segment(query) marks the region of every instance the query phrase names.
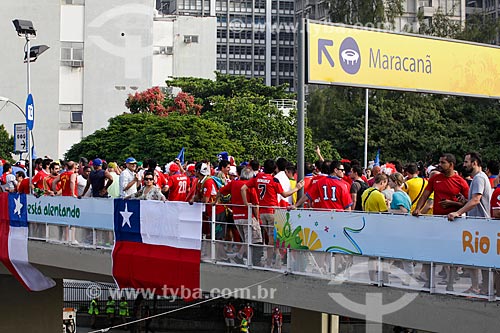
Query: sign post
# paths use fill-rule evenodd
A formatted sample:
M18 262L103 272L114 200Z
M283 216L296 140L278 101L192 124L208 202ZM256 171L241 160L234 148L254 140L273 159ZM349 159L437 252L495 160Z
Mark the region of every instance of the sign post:
M28 152L29 140L28 132L27 127L25 123L16 123L18 124L14 124L14 152L19 153L24 153Z

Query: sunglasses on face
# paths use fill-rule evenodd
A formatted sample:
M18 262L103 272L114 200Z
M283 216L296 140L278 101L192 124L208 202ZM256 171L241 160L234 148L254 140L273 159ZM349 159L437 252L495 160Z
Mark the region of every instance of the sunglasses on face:
M153 178L144 178L145 181L153 181Z

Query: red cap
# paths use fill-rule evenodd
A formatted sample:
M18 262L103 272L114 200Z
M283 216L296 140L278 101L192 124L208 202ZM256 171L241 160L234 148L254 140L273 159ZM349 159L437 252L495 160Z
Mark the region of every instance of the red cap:
M178 165L174 163L170 165L169 170L171 172L178 172L180 169Z
M190 164L189 166L188 164L187 171L194 172L195 170L195 166L194 164Z

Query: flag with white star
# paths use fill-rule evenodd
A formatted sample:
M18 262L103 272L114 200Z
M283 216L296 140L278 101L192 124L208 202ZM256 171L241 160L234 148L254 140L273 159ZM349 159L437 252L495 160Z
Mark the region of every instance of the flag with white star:
M166 202L147 200L132 200L114 199L114 220L115 242L113 253L113 277L120 288L148 289L160 295L165 296L176 294L173 290L188 289L194 290L199 287L199 277L201 250L202 205L190 205L184 202Z
M55 282L50 278L45 276L37 269L30 264L28 258L28 230L27 207L27 199L25 194L9 193L0 193L0 260L17 280L29 291L40 291L48 289L55 286Z

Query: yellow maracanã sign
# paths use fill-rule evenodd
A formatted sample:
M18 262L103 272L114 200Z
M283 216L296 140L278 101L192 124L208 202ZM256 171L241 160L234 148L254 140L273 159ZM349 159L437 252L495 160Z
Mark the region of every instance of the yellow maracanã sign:
M457 41L422 37L415 35L401 34L350 27L314 23L309 21L307 26L308 30L308 61L308 83L328 84L426 92L485 97L500 98L500 48L491 46L468 43Z

